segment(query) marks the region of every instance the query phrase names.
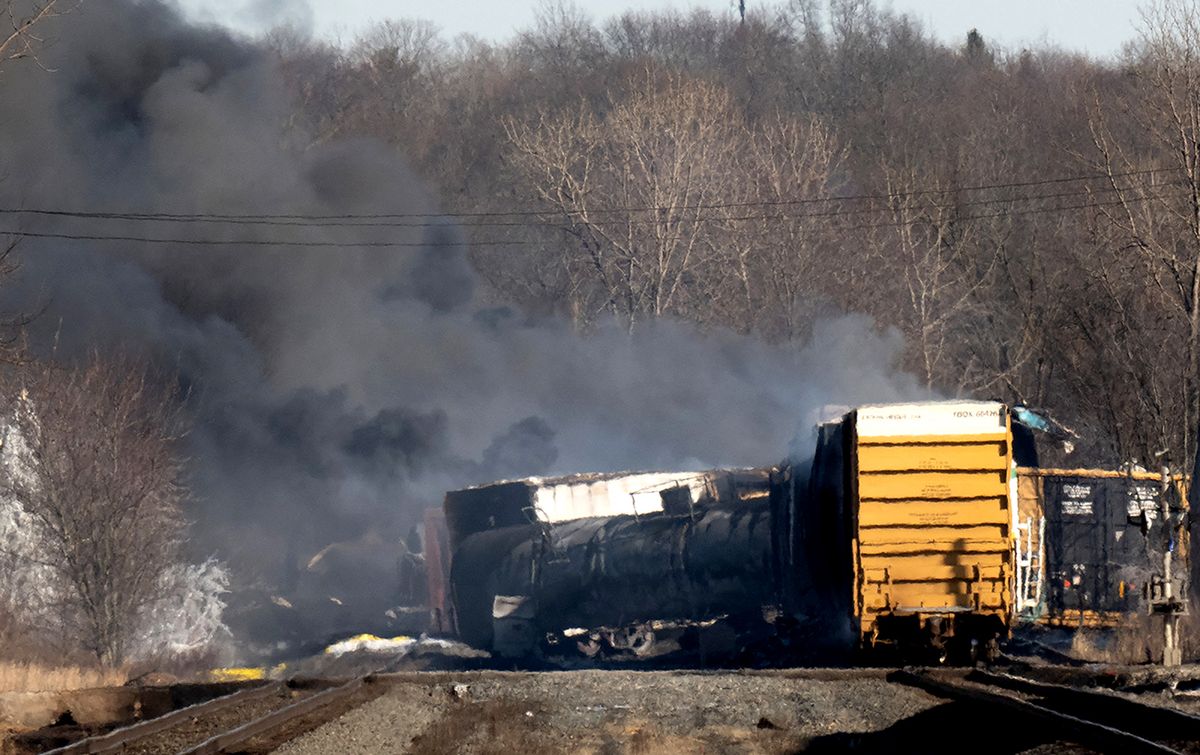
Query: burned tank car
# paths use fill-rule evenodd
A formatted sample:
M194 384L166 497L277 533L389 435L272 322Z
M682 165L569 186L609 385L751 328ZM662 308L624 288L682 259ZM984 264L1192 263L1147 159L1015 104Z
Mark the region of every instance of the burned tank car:
M791 501L771 493L783 479L778 468L690 473L645 473L522 480L449 493L445 507L454 550L450 576L458 633L468 642L510 657L530 654L548 639L566 653L626 652L646 656L693 641L711 643L713 651L735 653L755 638L776 635L769 625L780 610L789 554L787 513L776 509Z

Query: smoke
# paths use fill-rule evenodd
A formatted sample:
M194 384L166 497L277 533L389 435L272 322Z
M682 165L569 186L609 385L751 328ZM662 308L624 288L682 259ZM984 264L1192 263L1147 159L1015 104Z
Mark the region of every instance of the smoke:
M305 33L312 34L315 18L311 6L302 0L176 0L176 4L187 17L197 23L220 24L253 33L261 33L282 27L290 28Z
M779 460L817 406L908 398L921 394L915 383L891 371L901 340L854 316L822 322L805 348L783 349L720 330L703 334L681 322L648 323L631 335L613 322L582 338L561 322L532 322L516 312L485 307L476 295L476 279L453 226L383 228L109 220L2 215L6 229L79 236L109 235L237 242L227 245L29 238L20 243L21 271L5 292L8 307L42 313L33 326L38 343L56 342L61 356L98 348L141 352L178 374L190 391L194 550L198 560L214 554L231 564L233 585L259 584L268 591L287 588L292 573L331 541L377 536L395 543L426 507L439 505L443 490L503 477L574 471L760 465ZM298 150L282 128L290 109L267 56L216 29L191 26L159 1L89 3L55 22L40 66L13 64L0 74L0 99L21 105L0 111L0 206L107 212L328 215L431 212L435 204L396 151L370 141L346 141ZM395 248L360 246L374 241L410 244Z

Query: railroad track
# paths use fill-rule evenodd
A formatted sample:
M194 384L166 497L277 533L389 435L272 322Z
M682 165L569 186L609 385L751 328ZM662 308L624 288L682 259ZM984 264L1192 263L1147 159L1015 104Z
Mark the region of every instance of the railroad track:
M962 727L961 737L1004 737L1008 730L1019 730L1027 743L1075 743L1100 752L1200 754L1200 716L1111 692L1045 683L991 672L928 668L897 671L878 669L825 669L743 673L826 680L882 679L919 688L957 703L937 720L952 727ZM398 682L419 678L419 674L373 674L330 686L325 682L276 682L221 697L52 751L60 755L119 753L126 755L206 755L212 753L264 753L359 706ZM867 735L886 745L890 736L918 747L929 735L931 719L915 716L905 729Z
M1037 682L1019 677L982 671L904 670L888 675L891 681L921 688L937 696L979 705L993 717L1000 708L1016 715L1010 718L1023 720L1025 724L1045 731L1050 741L1070 741L1101 752L1171 754L1200 753L1200 716L1134 699L1111 692Z
M123 753L141 755L207 755L230 752L267 752L283 742L341 714L379 693L373 674L322 689L295 683L274 682L210 700L98 736L88 738L51 751L46 755L101 755L109 753Z

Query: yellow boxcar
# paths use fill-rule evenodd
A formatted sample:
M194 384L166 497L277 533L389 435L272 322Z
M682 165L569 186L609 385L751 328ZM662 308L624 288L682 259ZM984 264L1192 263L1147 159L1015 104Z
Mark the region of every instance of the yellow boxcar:
M849 413L843 421L851 464L846 471L849 528L853 552L855 615L862 642L868 646L889 646L901 649L926 648L941 658L961 651L974 657L995 652L997 640L1009 631L1013 550L1009 482L1012 465L1012 436L1008 409L1003 403L956 401L864 406Z

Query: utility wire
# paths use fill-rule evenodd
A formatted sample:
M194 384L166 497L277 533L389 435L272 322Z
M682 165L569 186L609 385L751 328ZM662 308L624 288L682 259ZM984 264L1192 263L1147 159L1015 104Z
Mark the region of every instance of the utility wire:
M393 241L347 242L266 240L192 239L115 235L51 233L0 229L0 236L53 239L209 246L258 246L281 247L336 248L369 247L374 248L416 248L478 246L528 246L527 242L511 240L479 241L457 243L451 242L433 242L429 243ZM953 218L954 222L967 222L1008 216L1049 214L1147 201L1168 196L1164 193L1143 195L1137 197L1050 207L1009 210L973 215L965 215ZM921 217L910 220L890 221L838 227L837 231L847 231L909 226L922 223Z
M450 225L444 221L457 219L534 217L538 218L557 217L560 211L538 210L420 213L342 214L243 214L132 212L105 212L47 209L0 208L0 215L38 215L42 216L165 222L217 222L237 224L292 225L306 225L298 221L402 221L408 219L426 218L430 220L408 224L397 222L380 223L385 227L417 227ZM1039 186L1179 172L1183 168L1154 168L1110 174L1088 174L1018 182L986 184L936 189L922 189L884 194L868 194L801 198L797 199L692 204L676 206L637 206L589 210L589 214L645 212L674 212L713 209L798 206L869 201L894 201L900 198ZM528 223L482 223L460 224L465 227L523 225ZM977 200L959 205L984 204L1000 201L1023 201L1023 197L1011 200L999 199ZM828 213L872 212L877 210L833 210ZM1114 191L1109 187L1097 187L1092 191ZM1060 195L1052 194L1030 198L1049 198ZM369 228L371 223L351 223Z
M1122 205L1128 203L1136 203L1168 197L1166 193L1151 194L1125 199L1121 198L1098 202L1091 202L1069 205L1063 205L1047 208L1030 208L1022 210L1004 210L992 213L965 216L953 218L953 222L990 219L1015 215L1019 216L1057 213L1075 210L1083 210L1101 207ZM835 230L842 231L860 230L885 227L899 227L916 224L921 221L919 220L840 227Z
M463 224L451 224L442 222L368 221L257 220L246 218L233 218L227 219L192 216L139 215L111 213L83 213L55 210L27 210L18 212L76 220L113 220L125 222L210 223L221 225L262 226L307 228L438 228L456 229L505 227L534 228L539 227L552 228L561 227L558 221L486 221ZM587 221L593 225L648 225L668 222L691 223L749 221L794 220L854 215L891 213L900 208L889 206L842 209L816 212L743 215L712 215L705 217L639 218ZM954 203L953 208L1007 204L1076 197L1135 190L1140 187L1111 185L1080 190L981 199ZM904 206L905 211L925 211L947 209L951 206L927 203Z
M462 242L411 242L389 241L303 241L254 239L248 240L218 239L192 239L113 235L54 233L0 229L0 236L52 239L98 241L116 241L136 243L212 246L243 246L341 248L363 247L376 248L424 248L478 246L507 246L528 245L527 242L511 240Z

